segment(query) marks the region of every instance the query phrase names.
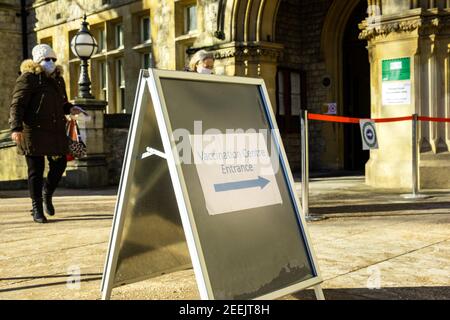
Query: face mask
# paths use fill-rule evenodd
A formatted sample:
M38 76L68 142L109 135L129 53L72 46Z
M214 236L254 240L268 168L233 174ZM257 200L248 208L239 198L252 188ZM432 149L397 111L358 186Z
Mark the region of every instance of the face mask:
M212 74L212 70L207 68L205 68L201 66L200 66L198 67L197 68L197 72L201 74Z
M55 62L51 61L53 60L47 61L43 60L40 64L44 70L47 74L51 74L55 71L56 67Z

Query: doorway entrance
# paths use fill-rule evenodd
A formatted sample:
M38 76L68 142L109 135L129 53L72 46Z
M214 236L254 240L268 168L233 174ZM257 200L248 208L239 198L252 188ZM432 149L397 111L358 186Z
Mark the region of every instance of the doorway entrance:
M354 10L348 21L346 26L342 46L343 44L343 111L345 116L365 118L370 118L370 108L371 104L370 93L370 65L366 46L366 42L358 39L359 31L358 24L367 17L367 1L361 1ZM362 171L370 156L369 151L363 151L359 125L344 125L344 169L349 170Z

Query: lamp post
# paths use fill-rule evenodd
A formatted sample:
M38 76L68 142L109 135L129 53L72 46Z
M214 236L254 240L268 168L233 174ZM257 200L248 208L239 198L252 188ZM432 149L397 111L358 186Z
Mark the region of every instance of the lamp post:
M89 30L85 14L80 29L71 41L71 50L81 61L81 70L78 84L79 88L78 94L72 104L82 107L87 112L88 116L81 117L77 120L82 137L84 137L87 149L86 156L69 163L66 172L66 186L74 188L82 188L101 187L108 184L108 174L106 160L106 155L104 145L104 115L107 101L97 100L91 93L91 83L88 73L88 61L97 51L98 46L96 41Z
M90 91L91 82L89 78L88 71L88 61L97 51L98 47L97 43L95 39L90 32L88 27L89 25L86 19L86 14L84 14L83 21L80 29L78 32L73 38L71 42L71 49L74 54L81 60L81 66L79 82L79 89L78 98L87 99L94 99L94 97Z

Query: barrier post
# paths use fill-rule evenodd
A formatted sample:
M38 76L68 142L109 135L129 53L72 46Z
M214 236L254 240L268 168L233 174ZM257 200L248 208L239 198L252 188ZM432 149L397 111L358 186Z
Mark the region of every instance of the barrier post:
M318 216L314 215L310 215L309 210L309 152L308 119L308 111L304 109L301 113L301 172L302 176L301 193L301 197L302 211L306 221L310 222L313 221L319 221L325 218Z
M304 110L301 114L302 114L301 121L301 168L302 182L301 187L302 209L305 219L308 219L309 215L309 172L308 137L308 111Z
M414 197L418 195L419 194L418 177L418 145L417 136L418 120L418 114L414 114L413 116L412 125L412 189L413 187L412 193Z
M419 193L419 157L418 126L418 118L419 120L418 114L413 114L412 119L412 194L403 195L404 198L409 199L421 199L428 198L430 197Z

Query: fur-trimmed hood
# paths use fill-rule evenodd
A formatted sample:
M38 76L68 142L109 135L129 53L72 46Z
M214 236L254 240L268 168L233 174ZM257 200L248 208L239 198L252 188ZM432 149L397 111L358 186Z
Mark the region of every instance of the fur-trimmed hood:
M28 60L25 60L21 63L20 70L22 74L29 72L29 73L33 73L37 75L43 73L44 71L42 67L42 66L35 62L31 59L26 59ZM60 65L56 65L56 68L55 73L58 77L63 75L63 67Z

